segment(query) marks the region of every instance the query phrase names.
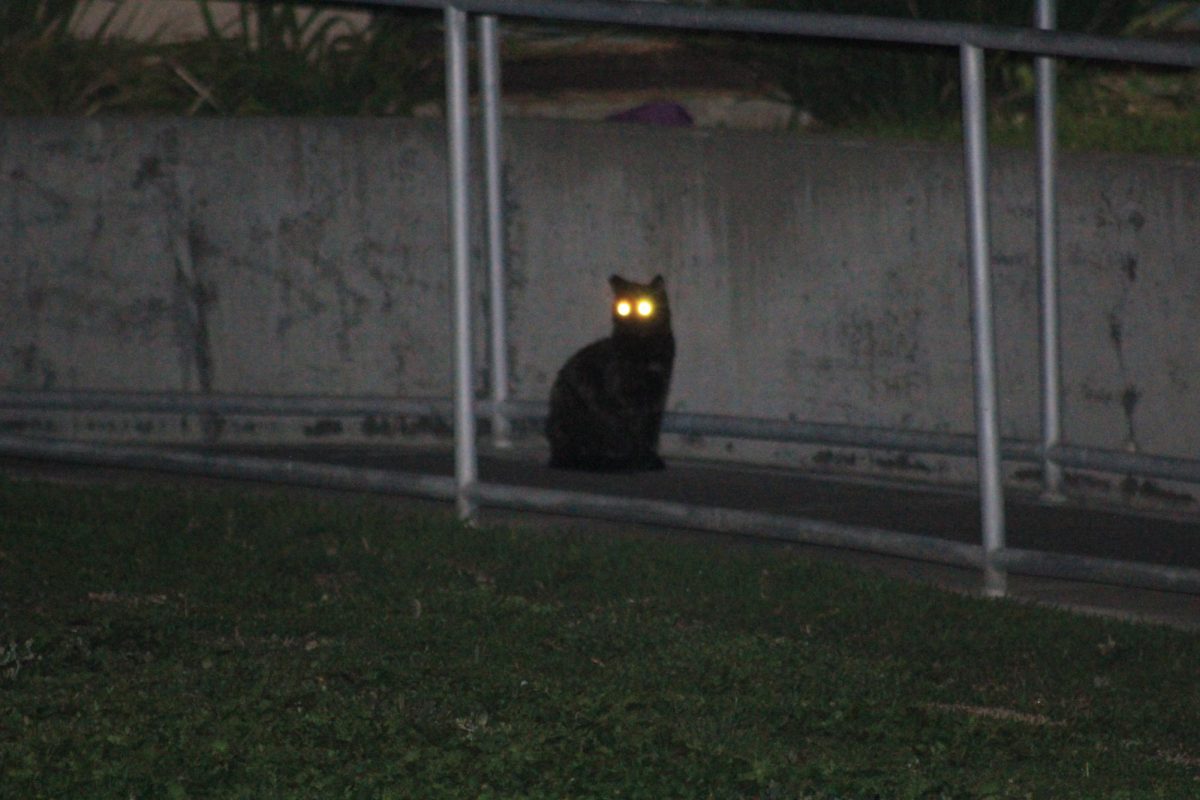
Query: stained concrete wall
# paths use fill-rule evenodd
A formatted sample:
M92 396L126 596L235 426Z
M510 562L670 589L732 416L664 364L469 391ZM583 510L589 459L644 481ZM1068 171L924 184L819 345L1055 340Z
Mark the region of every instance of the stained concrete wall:
M439 123L415 120L121 120L0 120L0 387L448 396L451 386L444 140ZM607 275L667 276L679 349L670 409L960 432L973 430L968 296L960 151L952 147L881 144L758 133L513 120L506 125L506 203L513 394L541 400L558 366L576 347L607 332ZM1060 163L1065 435L1074 443L1188 457L1200 450L1200 427L1193 414L1200 385L1200 161L1146 157L1067 156ZM992 219L1003 436L1038 438L1038 303L1032 160L1026 153L993 152ZM948 459L865 459L845 451L691 440L668 443L677 452L862 469L896 466L925 477L964 478L971 466ZM167 436L170 427L143 425L128 436ZM282 435L269 425L253 435Z

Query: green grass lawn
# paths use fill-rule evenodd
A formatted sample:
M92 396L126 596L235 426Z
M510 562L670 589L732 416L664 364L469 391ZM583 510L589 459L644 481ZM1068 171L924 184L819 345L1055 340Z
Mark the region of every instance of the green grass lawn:
M295 490L250 491L62 485L0 480L0 796L7 798L253 797L540 798L1189 798L1200 796L1200 636L1003 602L976 600L801 558L784 550L555 531L462 527L448 516L410 513L400 501L375 497L309 496Z

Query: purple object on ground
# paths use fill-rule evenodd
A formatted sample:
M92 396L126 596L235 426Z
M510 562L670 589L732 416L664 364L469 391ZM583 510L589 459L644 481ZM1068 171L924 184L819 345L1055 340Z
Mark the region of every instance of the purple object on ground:
M683 127L694 125L694 119L682 105L672 102L650 102L625 111L619 112L610 115L605 119L609 121L628 122L636 122L646 124Z

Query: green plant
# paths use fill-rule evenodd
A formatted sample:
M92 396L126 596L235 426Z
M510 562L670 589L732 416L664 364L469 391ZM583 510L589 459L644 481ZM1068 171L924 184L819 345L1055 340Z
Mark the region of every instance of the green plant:
M119 92L125 76L136 67L136 50L109 39L119 6L115 4L89 37L83 39L74 32L74 25L92 5L91 0L12 0L0 6L0 113L60 113L91 114L107 106Z
M797 104L812 112L819 121L832 127L874 125L894 130L899 122L927 129L934 121L955 116L959 108L959 59L953 48L824 41L760 36L737 39L708 39L710 46L730 47L736 56L758 69L765 79L779 85ZM1005 4L936 0L722 0L725 5L972 23L1023 26L1032 23L1034 3ZM1154 5L1148 0L1115 0L1099 4L1060 4L1058 27L1063 30L1117 35ZM1006 105L1028 101L1033 91L1028 59L1003 53L990 53L987 61L988 91Z
M21 645L11 641L7 646L0 645L0 676L13 681L18 677L23 665L38 661L38 657L32 651L32 640L27 640Z
M397 10L378 10L359 28L327 9L248 0L238 4L234 25L227 29L218 24L209 0L196 0L206 32L198 40L168 43L130 39L113 28L122 6L116 3L88 36L79 36L76 23L91 6L91 0L13 0L0 6L0 113L89 115L106 111L126 111L197 114L402 114L431 91L426 73L431 63L427 48L417 47L417 37L428 28L429 15Z
M1159 36L1173 34L1188 20L1194 21L1200 9L1194 0L1183 2L1174 2L1156 3L1148 10L1133 17L1125 26L1123 32L1129 35L1148 36Z
M422 28L423 16L393 11L376 11L365 28L357 29L342 17L317 8L302 9L288 3L240 2L236 24L230 32L218 27L207 0L199 0L207 34L198 41L179 44L163 53L193 76L188 87L177 87L182 92L204 86L202 97L209 112L240 114L392 114L405 112L422 93L418 86L426 63L413 47L414 36Z

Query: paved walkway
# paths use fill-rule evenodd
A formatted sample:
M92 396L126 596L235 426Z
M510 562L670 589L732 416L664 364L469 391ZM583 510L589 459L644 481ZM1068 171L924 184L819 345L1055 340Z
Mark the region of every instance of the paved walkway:
M481 479L488 482L672 501L796 516L974 543L980 542L979 500L970 492L833 480L783 470L676 461L664 472L633 474L593 474L549 470L536 453L516 451L481 456ZM1072 505L1044 505L1029 497L1008 497L1006 507L1009 547L1200 569L1200 520L1168 519ZM1200 631L1200 596L1013 575L1009 580L1009 595L1018 599L1169 624ZM254 451L278 457L448 476L453 474L452 454L446 448L396 449L334 448ZM818 557L839 560L959 591L976 592L980 585L980 572L905 559L821 547L787 544L788 548ZM71 466L0 457L0 473L35 474L63 479L162 480L164 476L111 468ZM692 538L718 538L737 546L782 546L772 543L634 525L553 518L546 515L485 511L485 518L568 525L583 530L627 531Z

